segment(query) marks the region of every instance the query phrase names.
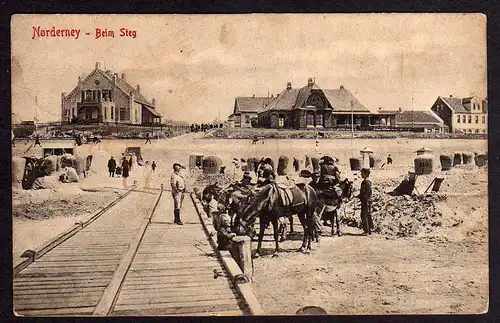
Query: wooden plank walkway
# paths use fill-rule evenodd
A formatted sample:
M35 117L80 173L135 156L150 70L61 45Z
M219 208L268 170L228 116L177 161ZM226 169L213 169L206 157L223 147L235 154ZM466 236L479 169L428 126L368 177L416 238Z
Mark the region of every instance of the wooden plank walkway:
M214 278L214 270L224 273L220 263L203 230L198 216L189 196L185 198L181 215L184 226L173 224L173 207L170 192L165 192L161 199L143 238L122 286L111 315L243 315L244 305L232 288L232 283L225 276Z
M152 315L243 315L246 307L234 289L205 234L191 199L187 195L184 201L182 216L183 226L173 224L173 206L170 192L164 190L149 224L145 216L150 213L159 194L159 190L150 190L155 193L133 192L115 205L94 222L38 259L16 275L13 282L15 313L25 316ZM223 274L214 279L214 270Z
M91 315L103 292L111 280L115 271L139 228L145 213L152 207L155 195L132 192L88 226L38 259L13 278L13 287L14 309L17 314L26 316L79 315Z

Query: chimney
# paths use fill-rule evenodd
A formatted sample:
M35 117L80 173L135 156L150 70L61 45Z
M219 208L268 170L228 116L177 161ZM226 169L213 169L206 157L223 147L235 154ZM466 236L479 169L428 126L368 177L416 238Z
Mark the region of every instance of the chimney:
M255 98L255 94L254 93L252 97Z
M399 112L402 112L402 108L400 106L398 109Z
M78 84L81 84L82 80L81 76L79 76L78 79Z
M100 64L101 63L97 62L95 64L95 69L100 69Z
M311 78L308 78L308 87L312 87L314 85L314 81L313 78L309 77Z
M155 100L156 99L152 98L152 106L155 107Z
M291 90L292 88L291 82L287 82L287 90Z
M345 88L344 87L343 85L340 85L340 88L341 90Z
M122 72L121 77L123 80L126 80L126 75L127 74L123 73Z
M136 89L138 93L139 91L140 93L140 85L137 85Z

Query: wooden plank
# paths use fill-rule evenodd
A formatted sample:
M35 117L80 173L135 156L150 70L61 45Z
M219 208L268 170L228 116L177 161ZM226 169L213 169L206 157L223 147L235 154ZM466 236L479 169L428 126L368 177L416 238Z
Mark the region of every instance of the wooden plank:
M133 264L135 265L158 264L180 264L185 263L198 264L196 263L205 264L219 264L218 260L212 257L196 256L191 257L180 257L172 259L169 259L165 257L157 258L149 258L139 259L135 258Z
M115 311L111 314L118 316L170 316L168 315L175 316L240 316L245 314L239 309L226 309L226 307L218 306L221 309L218 311L212 311L214 310L206 306L206 310L207 311L203 312L204 307L197 310L201 311L196 313L190 311L196 311L196 309L192 309L184 310L180 309L176 310L172 309L161 309L139 310L127 310Z
M21 290L14 290L14 295L28 295L26 294L32 295L37 294L41 295L48 294L56 294L66 292L79 293L83 293L95 291L102 291L106 288L104 287L98 287L94 286L88 287L83 286L83 287L68 288L48 289L39 289L33 290L35 289Z
M68 281L83 280L106 279L110 279L112 276L112 274L103 274L95 275L95 273L89 273L88 275L84 275L75 277L76 276L70 276L66 277L66 276L44 277L18 277L14 278L13 282L15 283L18 282L22 283L23 282L27 282L50 281Z
M92 297L94 298L80 299L66 299L52 300L48 302L27 303L18 301L14 303L16 310L24 310L47 309L55 309L73 307L86 307L95 306L100 298L98 297Z
M177 295L197 295L201 292L199 287L185 287L183 288L162 289L150 290L145 290L138 295L137 290L132 290L122 289L120 292L119 299L127 299L141 297L151 297L149 296L167 297ZM214 286L210 288L210 293L218 295L221 294L223 295L234 296L234 292L226 286ZM206 292L205 289L201 291Z
M130 304L124 305L116 305L114 309L113 314L117 312L126 310L130 311L133 310L137 310L141 311L146 310L161 309L166 311L163 313L169 313L174 314L178 313L199 312L208 311L212 312L216 311L220 308L222 310L234 310L239 308L237 301L233 298L234 299L229 299L209 301L202 301L190 303L185 302L175 303L138 304L134 305Z
M88 267L67 267L63 268L59 267L45 267L42 265L33 265L33 264L24 270L24 274L46 274L69 273L82 273L97 272L101 272L114 271L117 266L115 265L103 265Z
M77 262L96 261L100 261L113 260L119 262L121 258L121 255L98 255L90 256L92 255L84 256L79 256L74 258L65 256L54 256L50 255L52 256L47 256L37 259L36 262L68 262L66 261L70 260L73 262Z
M209 277L213 275L213 271L208 268L183 268L182 271L178 270L174 270L168 271L162 268L156 268L152 268L142 269L131 269L130 271L131 277L140 276L183 276L185 275L193 277L193 275L197 275L206 276L202 274L205 274Z
M172 263L145 263L133 264L130 268L131 271L150 270L180 271L183 271L184 269L193 270L200 270L200 271L204 270L213 271L213 269L220 269L220 264L211 262L210 263L196 262L174 262Z
M74 298L95 297L93 296L100 298L102 294L102 291L87 291L86 293L82 295L82 294L71 292L54 293L50 294L45 294L43 297L44 300L47 300L61 298ZM33 295L29 294L15 294L13 298L15 300L13 301L22 300L39 300L42 298L37 294Z
M24 316L56 316L79 315L87 315L91 314L94 308L93 306L89 307L70 308L54 309L47 309L41 310L43 309L31 310L22 310L18 311L15 309L16 314Z
M98 281L90 282L86 281L64 282L56 282L40 284L20 285L14 285L14 291L25 290L51 289L69 288L86 287L104 287L109 284L109 280L105 281Z
M111 281L104 292L102 297L93 312L93 315L108 315L110 311L130 265L136 253L151 218L159 202L163 192L163 190L161 190L152 208L148 214L143 220L136 236L130 244L129 250L127 252L124 256L120 264L115 272Z
M50 273L43 273L35 272L33 273L23 273L21 277L19 278L38 277L80 277L89 275L89 273L75 272ZM92 273L97 276L101 275L103 276L112 275L113 271L97 271Z
M86 261L77 261L79 260L73 261L47 261L41 262L37 261L31 264L29 268L46 268L55 267L59 268L72 267L82 267L80 268L90 267L115 266L119 265L119 260L113 259L115 260L108 260L94 261L90 260Z
M155 290L170 289L188 287L193 287L204 288L208 290L215 287L224 286L230 287L229 282L215 281L198 281L194 282L191 280L187 280L185 281L181 281L171 282L173 281L165 282L159 282L155 287L155 284L137 284L127 283L123 285L122 291L131 290Z
M174 281L167 279L157 279L144 280L130 280L123 284L124 288L147 289L153 288L156 283L158 288L171 289L176 288L175 284L177 284L193 282L193 280L183 279L185 280L178 279ZM222 282L215 280L200 280L194 281L205 286L210 286L210 288L219 288L230 289L229 281L225 284ZM184 287L180 284L179 287L181 289Z
M138 296L140 297L124 299L119 298L115 306L128 305L154 304L179 303L191 304L194 302L212 301L212 303L219 301L224 301L230 299L237 301L236 297L232 294L217 293L217 294L208 293L203 293L203 291L198 291L198 293L189 295L172 294L167 297L161 296L153 296L145 297L142 295Z

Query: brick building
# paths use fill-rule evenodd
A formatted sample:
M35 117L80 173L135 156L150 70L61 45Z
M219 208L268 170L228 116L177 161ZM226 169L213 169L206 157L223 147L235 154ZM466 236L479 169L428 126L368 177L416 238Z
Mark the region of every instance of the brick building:
M97 62L94 69L89 75L84 78L79 77L77 86L68 94L64 92L61 95L61 122L79 121L87 123L95 123L110 122L133 124L146 124L161 123L161 116L156 110L154 98L150 102L141 94L139 84L135 88L127 82L124 72L120 78L117 73L113 73L109 70L104 71L100 69L100 64Z

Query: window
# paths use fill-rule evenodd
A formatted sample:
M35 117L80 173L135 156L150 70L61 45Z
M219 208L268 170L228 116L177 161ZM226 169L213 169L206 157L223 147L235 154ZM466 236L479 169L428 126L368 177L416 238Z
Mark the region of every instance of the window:
M120 112L119 117L120 120L124 120L124 121L128 120L126 110L126 108L120 108Z
M323 127L323 114L317 114L315 117L315 126L318 127Z
M475 118L475 123L478 124L479 122L479 116L476 115Z
M112 105L111 110L111 120L115 119L114 118L114 108Z
M468 117L468 123L471 124L472 122L472 117L470 114Z
M278 119L278 124L280 128L283 128L285 124L285 119L283 115L280 115Z
M107 107L104 107L104 119L107 119Z
M460 123L460 115L457 115L457 123Z
M245 115L245 122L246 124L250 124L250 119L251 119L249 115Z
M314 113L312 112L308 112L306 116L306 123L307 127L314 127L315 123L314 125Z
M463 115L462 118L462 122L465 123L466 123L466 115Z
M482 116L482 122L484 125L485 121L485 116Z
M479 129L475 129L475 133L479 133Z

